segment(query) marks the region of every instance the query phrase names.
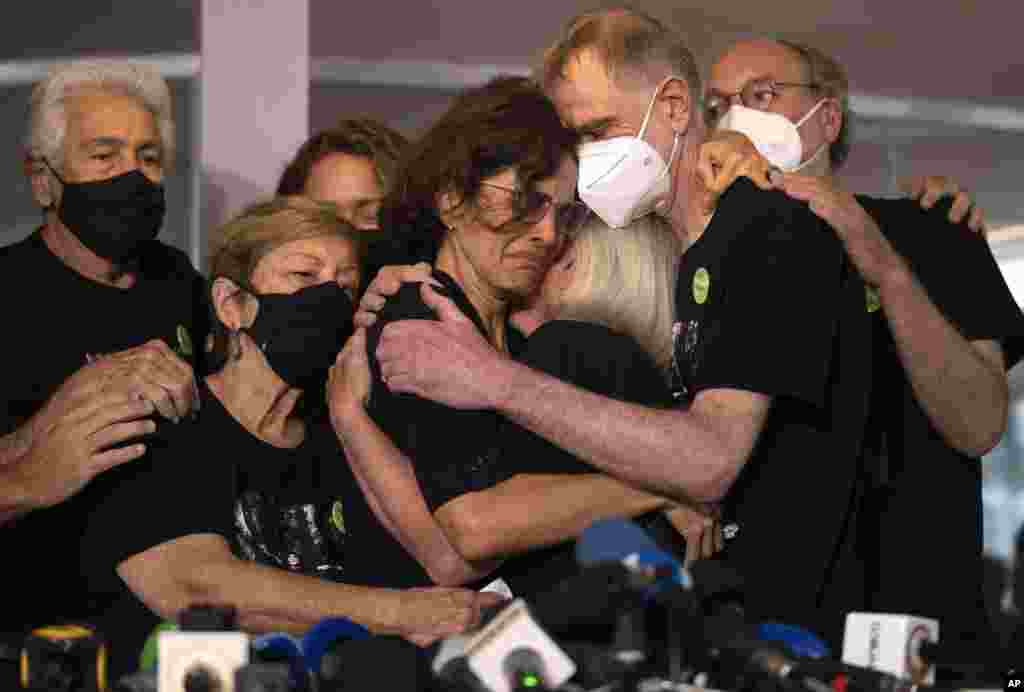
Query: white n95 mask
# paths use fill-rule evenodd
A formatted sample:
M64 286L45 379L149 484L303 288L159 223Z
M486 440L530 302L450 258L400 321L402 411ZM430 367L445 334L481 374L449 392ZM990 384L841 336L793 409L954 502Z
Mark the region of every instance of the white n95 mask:
M737 131L748 137L761 155L773 165L785 172L797 172L817 158L821 151L827 146L827 142L822 144L818 151L801 164L803 145L798 128L809 119L824 102L823 98L796 123L781 114L762 111L737 104L731 106L717 124L717 129Z
M578 190L581 200L611 228L622 228L632 221L653 211L657 203L668 195L670 187L669 169L677 152L679 134L675 135L669 163L665 163L659 153L643 139L657 95L662 87L673 77L668 77L656 87L639 132L635 137L626 136L582 144L579 149L579 165Z

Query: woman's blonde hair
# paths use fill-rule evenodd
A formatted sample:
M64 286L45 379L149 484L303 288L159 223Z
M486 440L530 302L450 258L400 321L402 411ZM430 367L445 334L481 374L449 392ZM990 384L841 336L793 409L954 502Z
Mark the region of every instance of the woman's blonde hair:
M570 285L560 298L557 312L559 319L570 319L602 324L613 330L634 338L667 375L671 364L675 277L682 246L668 222L657 215L650 214L621 229L612 229L592 214L573 239L577 268Z

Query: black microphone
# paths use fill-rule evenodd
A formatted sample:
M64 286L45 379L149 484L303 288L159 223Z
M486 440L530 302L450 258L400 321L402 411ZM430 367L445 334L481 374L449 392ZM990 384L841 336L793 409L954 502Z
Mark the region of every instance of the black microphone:
M617 563L604 563L583 569L580 573L560 581L547 591L536 594L528 599L530 610L539 624L552 635L582 641L611 641L620 613L643 602L642 585L627 567Z
M489 692L478 676L470 669L467 657L463 654L449 659L438 668L434 668L435 675L443 684L443 689L447 692Z
M501 664L511 692L529 692L535 690L550 690L546 680L544 664L540 656L534 649L526 647L520 647L508 653Z

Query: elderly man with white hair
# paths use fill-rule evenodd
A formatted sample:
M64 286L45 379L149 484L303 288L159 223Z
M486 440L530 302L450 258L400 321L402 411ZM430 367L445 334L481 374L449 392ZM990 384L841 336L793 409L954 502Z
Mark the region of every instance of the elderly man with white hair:
M118 61L77 62L57 68L32 91L25 162L34 198L43 212L43 225L24 240L0 249L0 283L4 296L4 336L0 348L3 387L0 406L0 519L5 523L0 542L8 569L5 578L10 594L0 630L12 631L78 614L77 573L74 568L80 529L88 519L90 500L79 493L99 472L144 456L147 436L159 425L191 415L194 409L193 344L204 344L207 318L202 278L183 253L156 240L165 212L163 181L175 147L170 92L165 81L153 71Z

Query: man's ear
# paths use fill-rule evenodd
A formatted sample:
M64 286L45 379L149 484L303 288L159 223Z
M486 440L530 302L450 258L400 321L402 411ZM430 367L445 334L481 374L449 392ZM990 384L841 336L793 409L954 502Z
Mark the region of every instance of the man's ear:
M826 140L830 146L837 141L842 130L844 114L838 99L832 98L827 98L820 108L820 112L823 124Z
M680 136L686 133L693 117L696 105L693 100L687 83L682 77L671 77L662 87L658 97L658 102L666 107L672 131Z
M59 184L49 170L41 158L26 154L24 161L24 171L30 182L34 199L39 206L45 209L55 205L59 200Z
M255 309L249 307L248 294L233 281L225 277L219 277L214 280L211 293L214 309L218 319L230 330L238 330L246 326L250 326L255 316Z

